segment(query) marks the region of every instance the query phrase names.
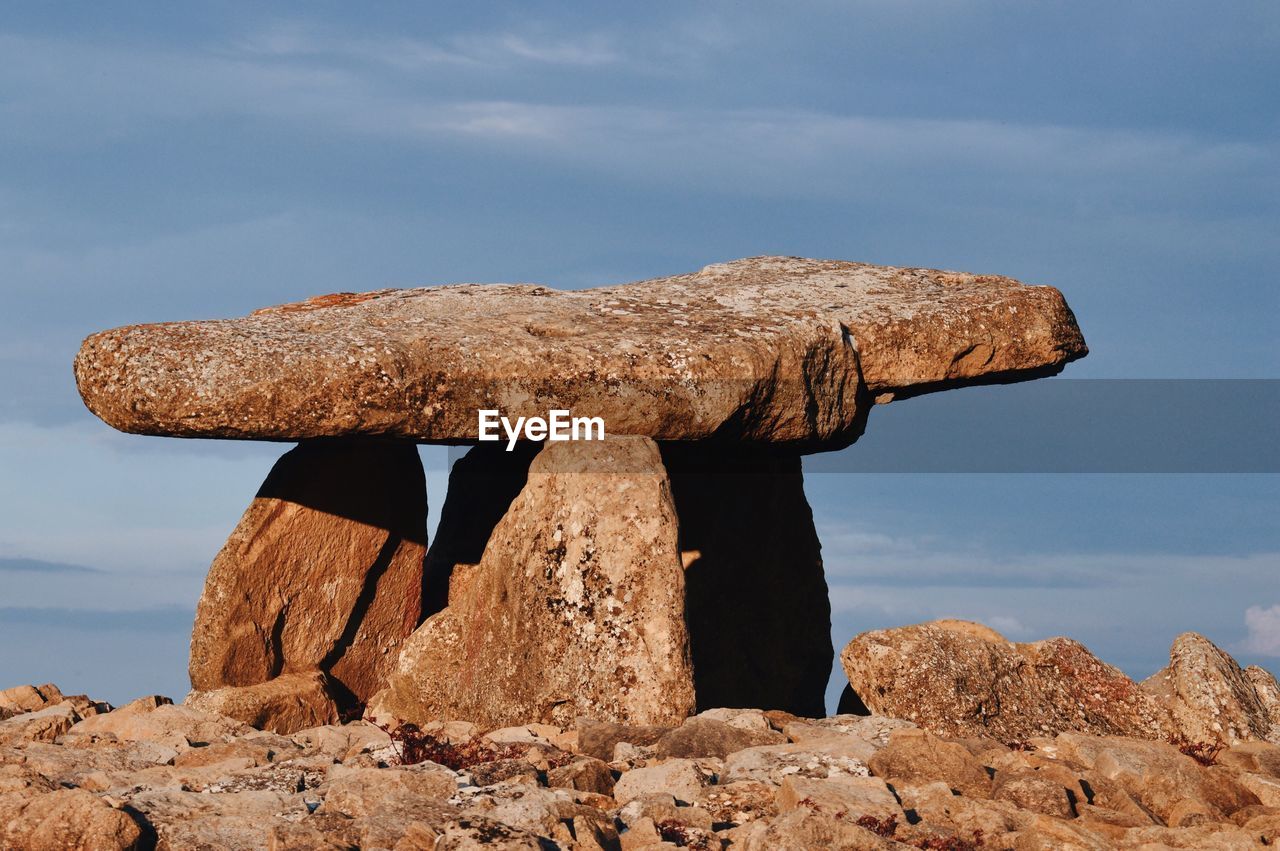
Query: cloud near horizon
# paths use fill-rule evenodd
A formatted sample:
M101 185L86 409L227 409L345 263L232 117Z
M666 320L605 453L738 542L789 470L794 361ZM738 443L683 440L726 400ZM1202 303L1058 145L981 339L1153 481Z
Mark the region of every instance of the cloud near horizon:
M1280 657L1280 603L1267 608L1252 606L1245 610L1244 618L1248 633L1242 645L1247 651L1261 656Z

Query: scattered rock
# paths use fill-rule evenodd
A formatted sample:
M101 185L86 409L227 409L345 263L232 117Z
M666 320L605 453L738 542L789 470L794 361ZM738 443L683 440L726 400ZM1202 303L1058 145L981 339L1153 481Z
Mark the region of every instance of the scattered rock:
M569 788L609 796L613 796L615 783L612 772L606 762L590 756L579 756L565 765L554 768L546 772L547 785L551 787Z
M614 785L614 797L621 805L647 794L661 793L673 796L677 802L690 803L697 799L710 779L693 759L672 759L656 765L633 769L622 774Z
M883 780L875 777L849 777L838 780L818 780L796 776L784 778L777 796L779 811L784 813L798 809L829 814L839 819L846 819L854 823L867 816L877 819L906 819L901 806Z
M16 715L0 722L0 745L26 741L40 741L51 742L71 729L81 717L72 703L65 701L32 711Z
M997 772L991 796L993 800L1008 801L1021 809L1065 819L1075 817L1075 794L1071 788L1034 770Z
M421 609L426 513L425 480L416 447L412 443L324 442L300 444L278 461L210 569L196 614L189 669L194 690L208 693L229 686L257 686L285 673L324 672L350 703L363 703L383 685L403 642L417 625ZM303 701L315 706L319 699L311 687Z
M285 734L312 727L336 723L339 719L339 710L326 676L317 671L307 673L285 674L256 685L235 687L231 686L211 691L190 693L184 701L185 706L233 718L260 729Z
M841 742L828 740L823 742L803 745L793 743L752 747L731 754L725 761L723 777L725 781L753 780L778 784L785 778L793 775L814 778L868 777L869 771L864 760L868 750L865 742L857 740Z
M661 757L693 758L708 757L724 758L730 754L754 746L786 742L786 738L772 729L752 730L732 726L728 723L711 718L694 716L687 719L678 727L662 736L654 745L655 754Z
M695 803L711 815L713 823L731 828L762 818L770 818L777 815L777 787L773 784L754 780L722 781L716 785L705 787Z
M945 741L923 730L903 729L892 733L888 744L873 755L867 763L871 773L895 785L921 785L936 781L945 781L955 790L968 797L987 798L991 793L991 778L982 763L961 744Z
M356 755L391 747L391 736L379 726L363 721L358 721L343 725L331 724L299 730L292 734L291 739L303 747L338 761L345 762Z
M1172 732L1166 711L1128 676L1095 658L1082 644L1062 637L1028 644L1015 644L980 624L958 621L938 621L920 625L859 634L842 652L841 662L854 692L873 713L911 720L934 732L954 736L990 736L1006 743L1071 731L1165 739Z
M62 702L64 698L57 686L53 684L45 684L40 686L23 685L0 691L0 711L4 711L11 715L32 712Z
M533 722L488 731L466 721L435 721L427 750L400 749L387 732L366 722L314 726L286 736L254 729L238 721L152 697L83 720L53 741L19 740L0 745L0 848L309 849L384 849L499 848L616 851L622 848L760 849L873 848L977 849L1245 848L1280 839L1280 745L1250 740L1209 753L1160 741L1069 732L1006 745L984 737L949 738L882 716L807 719L755 710L711 710L677 727L633 727L583 720L566 728ZM581 741L600 751L635 752L611 766L597 757L560 750L553 742ZM664 743L688 741L693 758L667 757ZM2 723L75 703L69 697ZM785 734L791 741L733 748ZM428 753L447 761L402 764Z
M527 483L493 531L478 566L453 568L447 608L426 620L407 642L386 690L375 701L379 711L418 724L433 720L466 717L492 727L537 721L565 726L583 714L636 724L671 723L685 718L695 706L684 612L684 578L677 545L676 519L668 482L655 444L644 438L610 438L604 441L547 443L530 467Z
M145 742L171 747L179 751L220 741L226 741L235 736L245 734L251 730L248 726L233 719L185 706L175 706L167 698L154 696L138 699L111 712L90 717L76 723L68 732L73 735L95 737L107 736L116 741Z
M28 797L14 794L0 794L0 843L3 847L28 851L63 851L67 849L84 849L88 851L120 851L143 848L143 832L134 818L90 792L74 789L60 789Z
M666 725L636 725L597 720L583 717L577 720L579 750L583 753L606 762L613 760L617 744L624 743L639 746L648 746L653 745L674 728Z

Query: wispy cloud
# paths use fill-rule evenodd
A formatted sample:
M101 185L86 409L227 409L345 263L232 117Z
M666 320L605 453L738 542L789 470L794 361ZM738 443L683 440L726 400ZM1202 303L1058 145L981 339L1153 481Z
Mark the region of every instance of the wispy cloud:
M94 573L98 571L93 568L73 564L20 557L0 557L0 572L44 574L53 573Z
M1115 129L974 119L855 114L810 109L663 107L612 101L562 103L518 98L448 96L445 91L475 91L476 86L424 86L414 70L446 63L462 73L476 72L487 63L520 61L544 65L596 66L621 60L612 38L602 35L544 38L512 33L454 36L438 44L400 39L361 41L286 30L270 31L235 43L180 53L11 36L0 36L0 48L15 69L0 115L9 114L5 133L39 137L60 146L114 134L152 134L151 122L239 114L276 125L291 124L326 132L431 144L481 141L510 146L521 157L552 157L576 167L603 170L615 178L760 194L784 194L816 198L883 193L906 169L944 193L959 175L979 186L981 176L1017 177L1022 190L1040 194L1046 185L1110 186L1122 176L1127 187L1155 196L1166 196L1174 184L1193 191L1256 173L1278 153L1266 144L1209 138L1176 131ZM87 125L74 134L65 123L78 120Z
M194 617L194 608L175 606L160 607L126 610L115 610L44 607L0 607L0 622L7 626L24 626L45 629L67 629L91 632L113 631L183 633L190 630Z
M345 59L375 67L382 66L408 72L426 71L443 66L469 67L473 69L504 69L527 63L553 66L592 67L614 64L623 60L616 38L607 33L595 32L560 34L541 32L523 33L504 31L446 35L436 40L404 37L354 37L349 33L334 33L309 25L287 23L247 35L236 42L234 47L243 54L281 59L304 59L314 61Z

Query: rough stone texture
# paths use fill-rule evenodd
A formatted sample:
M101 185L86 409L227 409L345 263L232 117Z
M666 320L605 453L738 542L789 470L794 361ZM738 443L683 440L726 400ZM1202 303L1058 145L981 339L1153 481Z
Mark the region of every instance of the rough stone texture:
M1268 671L1258 666L1249 666L1244 669L1245 676L1253 688L1270 721L1271 729L1268 740L1274 742L1280 742L1280 684L1275 676Z
M982 625L959 621L938 621L914 626L868 632L858 636L842 651L841 662L852 687L871 712L909 719L934 732L959 736L987 735L1008 743L1070 730L1164 739L1171 732L1167 714L1155 700L1122 672L1098 660L1082 645L1064 637L1017 645Z
M781 727L790 742L735 750L724 758L664 759L652 753L663 728L629 728L614 748L651 753L608 765L577 750L579 740L603 744L621 734L586 718L564 729L530 721L489 732L464 719L423 726L436 740L432 754L449 763L401 764L387 734L363 722L310 728L287 738L153 697L89 718L97 732L71 732L53 742L25 740L0 745L0 847L19 849L248 849L252 851L508 849L595 851L648 848L731 849L1010 849L1245 849L1280 841L1280 745L1246 741L1200 760L1165 742L1071 733L1007 745L989 738L947 739L884 716L805 719L748 709L708 711L695 722L756 736Z
M97 796L83 790L63 789L29 797L0 794L0 847L28 851L125 851L144 847L142 831L132 817L111 806Z
M0 716L0 720L10 715L35 711L62 702L64 697L55 684L44 684L40 686L23 685L0 691L0 711L8 713L4 716Z
M831 641L829 597L812 513L804 494L800 457L730 449L716 446L667 443L661 450L670 477L679 521L680 546L686 571L686 619L690 638L698 709L756 706L821 717L834 654Z
M733 753L726 759L721 777L725 781L759 781L777 784L790 775L822 779L832 779L869 776L869 770L865 762L876 750L863 740L848 737L844 740L807 744L792 743L751 747Z
M0 744L6 744L25 741L53 741L59 736L65 733L82 718L75 705L68 701L64 701L29 712L19 714L0 722Z
M888 745L878 750L867 763L871 773L892 783L896 786L905 784L920 785L943 779L953 788L970 797L990 798L991 780L981 761L962 745L941 739L924 730L904 729L892 732Z
M795 776L783 778L777 797L779 811L784 813L798 809L827 813L854 822L865 816L905 818L902 808L883 780L873 777L851 777L838 780L818 780Z
M616 746L620 743L643 746L653 745L673 728L665 725L631 725L580 717L577 721L578 735L578 746L581 752L607 762L613 759Z
M108 737L116 741L149 742L173 748L179 751L227 740L250 730L248 726L233 719L199 710L191 707L173 705L168 698L154 696L138 699L109 713L96 715L79 721L70 730L70 734L89 737Z
M320 672L283 674L266 682L250 686L230 687L204 692L191 692L184 701L184 705L233 718L257 728L284 734L337 722L340 714L326 677Z
M671 759L656 765L637 768L625 772L615 785L613 796L621 805L647 794L662 793L671 795L678 802L691 802L697 799L710 779L694 760L684 759Z
M681 726L666 734L655 743L654 752L661 757L693 758L704 757L723 758L734 752L750 747L785 742L785 737L772 730L747 730L735 727L726 722L704 717L693 717L685 720Z
M1280 740L1275 734L1275 680L1259 669L1251 675L1243 671L1233 658L1204 637L1195 633L1183 633L1174 640L1170 653L1170 665L1143 682L1143 688L1167 707L1181 736L1191 742L1225 742L1229 744L1246 740Z
M364 702L383 684L403 642L417 625L421 609L426 513L425 479L416 449L411 443L312 442L296 447L279 460L210 569L197 611L191 644L190 677L196 691L261 684L283 673L325 671L336 691L348 702Z
M580 714L638 724L675 722L690 714L695 703L684 614L684 578L679 556L675 512L666 474L653 441L633 437L594 442L548 443L534 460L526 484L492 534L478 565L453 567L447 608L427 619L408 641L386 689L374 703L378 711L412 723L468 717L488 726L504 726L536 720L565 726Z
M712 436L801 443L816 447L844 446L860 434L870 398L998 378L1035 377L1086 354L1085 344L1060 292L999 277L796 258L760 257L709 266L696 273L595 290L561 291L530 285L471 285L337 294L259 311L242 319L132 326L95 334L85 341L74 364L78 385L89 409L118 429L147 434L292 440L328 436L379 435L445 442L470 441L477 437L477 408L496 408L511 416L544 415L552 407L605 418L611 432L680 440Z

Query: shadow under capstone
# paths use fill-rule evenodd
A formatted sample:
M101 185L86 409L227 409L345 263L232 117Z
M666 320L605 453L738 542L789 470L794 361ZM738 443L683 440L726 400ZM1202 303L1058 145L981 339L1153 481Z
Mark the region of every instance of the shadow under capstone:
M824 694L834 657L830 634L830 605L812 513L804 495L800 455L734 448L719 443L660 443L679 522L679 540L685 568L685 616L693 662L697 708L750 707L783 709L798 715L818 717L825 715ZM458 564L479 564L493 530L526 483L529 465L543 445L523 441L510 453L500 444L477 444L453 465L437 531L426 560L423 614L425 618L445 608L450 577Z
M679 522L680 545L686 568L686 619L691 643L698 711L719 707L749 707L781 709L803 716L825 716L824 693L835 657L830 634L830 606L813 514L804 494L800 455L704 443L661 443L662 456L670 478Z

